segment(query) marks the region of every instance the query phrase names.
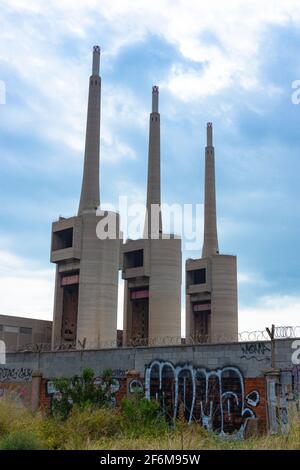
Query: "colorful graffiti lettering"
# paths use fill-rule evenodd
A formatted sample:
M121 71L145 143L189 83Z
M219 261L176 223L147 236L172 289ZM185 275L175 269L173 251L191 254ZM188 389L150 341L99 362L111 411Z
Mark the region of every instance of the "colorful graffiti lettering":
M244 381L241 371L235 367L224 367L220 369L209 370L196 367L190 364L174 365L170 362L156 360L146 367L145 376L145 392L147 398L159 400L165 413L171 419L175 419L178 415L179 409L182 405L188 422L196 421L207 429L218 432L222 437L234 433L237 437L243 437L248 420L256 417L253 409L259 402L259 393L255 390L251 391L245 398Z

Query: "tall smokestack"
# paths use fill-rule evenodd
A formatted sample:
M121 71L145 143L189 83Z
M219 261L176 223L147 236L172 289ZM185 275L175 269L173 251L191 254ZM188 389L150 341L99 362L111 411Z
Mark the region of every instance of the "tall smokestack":
M101 79L99 75L100 61L100 46L94 46L93 49L92 75L90 77L86 132L85 151L83 177L80 201L78 215L79 215L85 212L95 212L100 203L99 174L99 161L100 139L100 118L101 96Z
M160 117L158 105L159 99L159 90L158 86L152 86L152 111L150 115L149 130L148 168L147 191L146 218L145 222L144 235L145 238L160 238L162 231L161 204L161 193L160 170Z
M205 257L219 253L217 230L216 213L216 203L215 180L215 170L214 151L213 142L212 123L207 123L207 144L205 150L205 185L204 208L204 240L202 252L202 257Z

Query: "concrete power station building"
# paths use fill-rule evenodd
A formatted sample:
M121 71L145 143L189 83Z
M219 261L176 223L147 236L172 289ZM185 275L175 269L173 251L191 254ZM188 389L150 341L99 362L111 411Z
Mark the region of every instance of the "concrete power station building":
M217 342L223 339L227 341L234 341L238 339L238 314L237 291L237 265L235 256L219 254L216 213L215 170L212 123L207 123L207 145L205 149L205 180L204 203L204 239L201 259L187 259L186 264L186 335L187 341L206 342Z
M155 86L152 90L152 110L149 123L149 136L146 215L142 222L144 231L133 240L122 241L118 215L114 212L101 211L99 175L100 159L100 108L101 102L100 47L94 46L92 72L90 77L83 176L79 208L76 216L55 221L52 226L51 261L56 264L54 312L53 322L0 315L0 402L7 398L21 404L33 413L50 411L58 394L55 380L65 377L71 381L89 367L99 378L109 369L114 382L115 404L119 405L124 397L131 399L137 389L148 399L156 400L169 424L179 418L226 439L256 438L267 431L271 434L287 435L300 404L300 374L295 343L299 343L299 327L273 327L265 332L238 338L237 269L236 256L220 254L217 233L215 163L212 123L207 123L207 142L205 150L204 215L204 235L202 257L187 260L185 266L186 340L181 340L181 286L182 266L181 239L164 233L168 217L162 220L161 187L159 89ZM123 334L117 327L118 280L120 268L124 282ZM49 343L52 332L52 351Z
M172 235L163 234L161 211L160 153L160 116L158 108L159 89L156 85L152 89L152 111L150 115L149 134L147 195L146 214L144 232L144 238L139 240L129 240L122 246L121 266L123 279L125 280L123 345L129 345L139 344L148 345L159 344L170 341L181 343L181 265L182 261L181 246L181 239Z
M97 237L97 226L108 213L100 212L100 195L99 180L101 81L99 73L100 63L100 48L96 45L93 49L92 74L89 81L89 90L83 180L78 215L70 218L61 218L52 224L51 262L56 263L56 271L52 348L72 347L94 349L116 346L117 336L118 272L120 268L125 283L123 322L123 346L168 344L181 343L181 273L182 265L181 238L163 233L161 208L160 143L159 89L156 85L152 89L152 111L150 115L146 214L143 239L128 240L123 245L120 234L118 213L110 213L115 219L115 237ZM202 258L186 261L186 341L214 342L221 336L236 339L238 330L237 313L237 284L236 257L219 254L217 233L215 183L214 150L212 139L212 126L209 122L207 126L207 144L205 152L205 193L204 238Z
M81 194L78 215L67 219L61 218L52 224L51 262L56 263L56 271L53 334L52 342L54 347L58 347L63 344L75 344L82 347L91 348L111 347L116 344L119 253L120 241L118 231L118 215L115 214L117 223L115 239L99 239L96 234L96 228L101 218L96 213L100 204L99 181L100 110L101 104L101 79L99 75L100 57L100 48L96 45L93 50L93 57L92 74L89 81L89 93L86 132L84 167Z

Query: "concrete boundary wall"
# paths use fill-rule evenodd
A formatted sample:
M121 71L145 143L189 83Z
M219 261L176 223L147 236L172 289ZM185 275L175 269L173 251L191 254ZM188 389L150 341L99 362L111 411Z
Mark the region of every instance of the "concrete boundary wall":
M5 365L0 366L0 382L6 380L5 373L1 371L8 369L14 370L29 369L42 372L44 378L54 379L63 376L70 377L81 372L85 367L92 367L97 374L106 369L138 370L140 374L144 374L146 366L154 360L169 361L175 364L191 363L195 366L211 369L221 368L227 366L233 366L239 368L244 377L255 377L264 375L264 371L271 368L271 343L266 341L260 342L248 342L186 346L172 346L128 348L78 351L71 351L8 353ZM295 339L281 339L276 341L275 353L276 357L275 361L276 369L293 368L292 355L295 350L291 348Z
M271 343L267 341L259 342L247 342L190 346L173 346L108 349L100 350L8 353L6 365L0 365L0 398L11 394L33 410L50 406L56 393L53 383L53 378L78 376L87 367L92 368L97 377L106 369L111 369L117 385L116 392L117 403L125 396L129 396L136 385L144 391L146 397L159 400L170 419L178 416L179 409L182 405L188 422L195 421L208 429L217 431L221 436L234 433L241 437L246 436L250 428L262 433L267 429L274 433L286 430L288 426L288 412L291 406L299 411L300 366L292 362L292 355L297 358L295 353L296 339L281 339L275 341L275 365L271 368Z

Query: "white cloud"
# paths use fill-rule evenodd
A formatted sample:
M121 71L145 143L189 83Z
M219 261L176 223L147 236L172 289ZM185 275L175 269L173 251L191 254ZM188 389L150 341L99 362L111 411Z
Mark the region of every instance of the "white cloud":
M0 250L0 314L22 316L30 318L46 319L48 320L52 319L54 286L54 270L43 268L29 260L15 255L6 250Z
M40 0L3 0L0 15L1 26L0 39L0 61L2 65L11 68L15 78L22 81L12 90L12 83L8 83L8 96L15 93L24 101L27 108L26 114L20 113L20 106L16 109L10 107L9 100L6 108L7 120L13 127L22 117L22 124L49 138L63 142L75 150L83 152L84 138L87 80L87 71L90 66L90 49L96 38L104 43L104 66L110 68L110 57L118 53L124 45L139 42L149 34L156 34L175 46L185 58L191 61L190 67L174 62L167 76L162 78L162 86L181 99L190 101L196 98L218 93L225 88L240 86L247 89L260 86L258 69L261 61L263 35L268 25L284 25L292 21L297 25L300 20L300 13L297 0L274 1L266 0L262 9L261 1L253 0L248 4L241 0L203 2L196 0L182 0L140 1L138 5L134 0L92 0L86 1L54 0L41 4ZM144 113L133 94L121 88L112 90L106 86L103 105L103 134L114 136L114 129L120 121L132 125L144 120ZM116 138L111 138L112 149L109 154L129 156L133 150L122 152L129 145L126 141L115 148ZM80 40L79 52L66 54L65 43L70 40ZM272 89L272 84L268 84L268 90ZM124 109L118 108L121 102Z
M51 2L41 9L40 2L31 1L29 6L21 1L5 2L0 12L1 31L0 36L0 62L10 73L11 80L6 84L8 98L4 110L6 119L0 125L13 132L32 134L66 145L82 156L84 148L84 142L88 81L91 65L91 45L95 41L82 37L84 55L74 56L74 50L69 57L63 47L64 41L74 39L80 30L84 29L86 37L92 22L94 14L89 5L76 10L66 1L62 7L59 2ZM116 131L120 125L141 126L144 117L142 105L132 93L124 86L112 86L105 84L105 94L102 93L102 153L104 159L114 162L125 157L135 158L134 151L126 140L122 140ZM98 15L97 2L93 2L93 7ZM19 100L19 104L14 104L15 99ZM34 15L43 13L38 18Z
M54 269L46 269L25 258L16 255L5 249L0 249L0 315L7 315L20 316L39 319L52 320L53 313L54 291L54 285L55 273ZM119 277L118 300L118 328L123 328L123 323L124 282L121 278L121 273Z
M273 323L276 326L300 326L300 296L294 295L279 295L275 293L274 294L261 297L253 306L241 306L239 309L239 331L250 331L263 330L267 327L270 327Z
M263 277L260 273L254 272L240 272L239 270L238 275L238 284L249 284L254 285L258 287L265 287L270 286L270 282Z

